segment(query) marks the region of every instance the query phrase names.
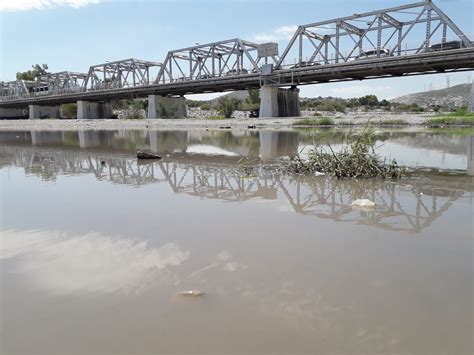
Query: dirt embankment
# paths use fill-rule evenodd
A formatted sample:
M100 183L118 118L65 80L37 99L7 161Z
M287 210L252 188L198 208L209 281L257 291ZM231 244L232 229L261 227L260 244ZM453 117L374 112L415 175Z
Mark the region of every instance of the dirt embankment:
M211 129L226 128L246 128L250 126L258 128L291 128L300 118L286 118L247 118L216 120L198 119L194 118L178 119L132 120L114 120L110 119L90 120L47 119L37 120L0 120L0 130L83 130L105 130L128 129L132 130L139 129L180 129L207 128ZM348 115L334 118L335 126L356 125L364 125L370 120L371 123L384 125L385 120L389 126L395 120L402 120L411 125L422 125L430 115L415 115L374 115L354 116Z

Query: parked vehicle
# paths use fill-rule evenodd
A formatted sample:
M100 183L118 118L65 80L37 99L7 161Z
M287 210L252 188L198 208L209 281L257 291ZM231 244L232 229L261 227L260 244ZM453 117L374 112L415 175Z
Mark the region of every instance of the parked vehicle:
M229 70L226 74L227 75L237 75L248 74L248 70L246 69L240 69L240 71L237 69L233 69Z
M311 67L321 65L320 63L305 61L300 62L302 63L298 63L289 68L292 69L308 67Z
M378 58L378 50L376 49L373 50L365 51L361 53L356 57L355 56L354 60L360 60L373 59ZM383 48L381 49L380 50L380 57L388 57L393 56L388 49L384 48Z
M450 41L448 42L443 42L435 44L429 46L429 51L431 52L448 50L459 49L463 47L462 42L460 41Z

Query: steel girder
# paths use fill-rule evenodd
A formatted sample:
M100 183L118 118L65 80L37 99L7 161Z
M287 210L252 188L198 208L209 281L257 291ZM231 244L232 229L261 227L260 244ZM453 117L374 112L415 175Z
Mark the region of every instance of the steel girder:
M31 102L36 98L40 101L50 100L69 101L73 97L124 97L120 92L157 93L169 90L167 94L177 94L253 88L274 79L277 84L288 83L290 74L292 84L341 80L353 80L386 75L405 75L414 71L425 72L430 68L420 64L417 68L405 65L404 58L418 57L424 61L423 54L437 55L445 52L447 57L451 57L448 42L454 39L468 56L474 46L473 42L455 25L451 19L429 0L421 2L299 26L282 55L260 56L259 51L264 46L238 38L169 51L163 64L135 59L128 59L91 66L87 74L63 72L38 78L36 82L14 81L1 84L0 99L3 105L23 101ZM369 75L353 69L353 74L331 67L350 64L355 67L362 64L373 63L372 69L379 69ZM464 70L472 68L471 64L452 64L446 59L446 65L438 64L431 72L446 70ZM261 75L261 63L273 63L276 70L270 75ZM389 59L401 60L400 68L381 70ZM372 51L371 56L360 57L363 52ZM331 73L325 77L319 75L330 69ZM315 76L303 74L308 70L314 72ZM439 44L435 51L430 45L434 43ZM173 93L169 85L178 87ZM218 88L220 81L226 82Z
M36 78L35 84L34 91L36 95L60 94L71 93L82 91L86 79L88 74L82 73L78 73L66 71L56 73L52 73L40 76Z
M230 75L244 75L250 73L259 73L260 69L259 65L263 60L267 63L268 57L259 57L258 52L259 44L254 43L237 38L228 40L189 47L175 50L168 52L161 69L154 83L163 83L181 81L207 79L217 78ZM274 56L269 59L276 63L278 59Z
M90 67L85 80L83 87L86 91L131 87L148 85L152 83L154 74L153 69L158 69L162 67L161 63L130 58L128 59L111 62L95 65Z
M31 93L33 92L35 81L19 80L14 81L6 82L0 82L0 101L7 101L12 99L21 98L29 98Z
M386 56L397 56L431 51L431 43L439 43L441 51L443 44L449 41L459 41L460 47L468 48L473 46L473 42L453 23L451 19L429 0L417 3L364 13L326 21L299 26L280 58L276 67L294 66L299 67L305 66L348 62L364 58L364 53L372 51L368 56L378 58Z

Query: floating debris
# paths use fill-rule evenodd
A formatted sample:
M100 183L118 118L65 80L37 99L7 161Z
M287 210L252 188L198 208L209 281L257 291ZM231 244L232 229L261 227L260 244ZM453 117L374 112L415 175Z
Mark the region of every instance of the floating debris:
M221 126L218 128L223 129L231 129L231 126Z
M247 128L250 129L256 129L256 125L248 125Z
M351 206L356 207L371 208L375 207L375 202L372 201L367 199L357 199L351 203Z
M204 292L197 290L185 290L187 291L183 291L178 294L179 296L192 297L196 297L204 295Z
M137 151L137 159L154 159L156 160L161 159L161 156L155 154L139 151Z

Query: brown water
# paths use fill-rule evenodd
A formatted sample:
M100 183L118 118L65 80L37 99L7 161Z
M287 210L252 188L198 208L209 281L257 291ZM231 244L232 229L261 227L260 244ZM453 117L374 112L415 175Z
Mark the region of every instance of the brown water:
M281 156L304 155L314 143L338 145L341 131L204 131L0 132L1 224L0 254L1 320L0 354L310 354L473 354L473 217L474 179L465 173L473 168L474 137L463 134L427 132L382 131L379 136L380 153L413 167L425 167L401 181L337 181L323 177L299 177L282 175L270 167ZM137 164L133 153L138 149L161 153L165 159L151 164ZM376 202L375 210L358 210L349 206L356 198L368 198ZM258 167L247 177L235 166L242 156ZM196 298L177 295L183 290L199 290L205 293Z

